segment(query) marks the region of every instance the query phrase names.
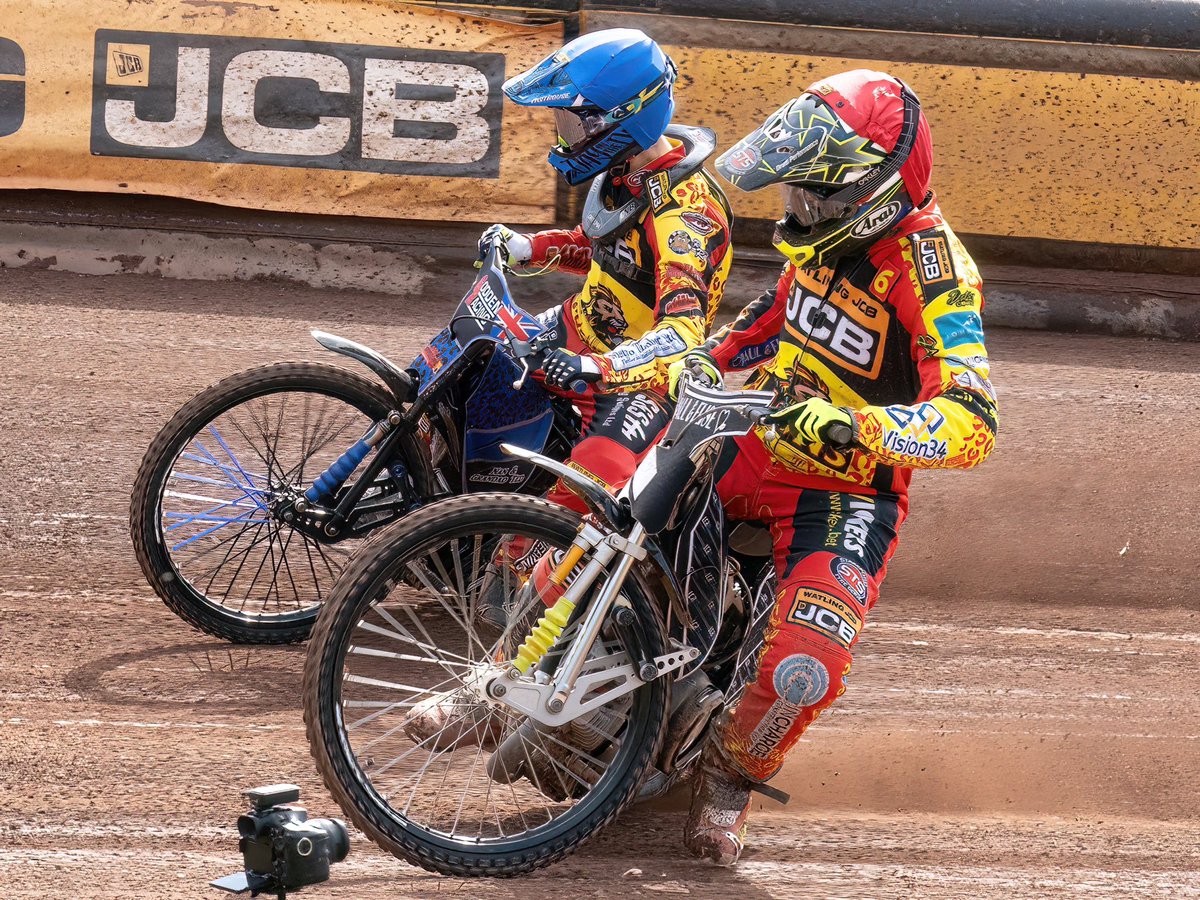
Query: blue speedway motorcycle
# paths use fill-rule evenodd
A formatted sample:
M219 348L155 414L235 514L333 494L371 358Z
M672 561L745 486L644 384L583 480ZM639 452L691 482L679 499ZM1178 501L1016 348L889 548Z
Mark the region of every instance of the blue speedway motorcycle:
M305 639L342 569L364 536L437 499L479 490L544 493L555 477L530 460L501 453L505 441L561 461L578 436L578 418L569 403L554 397L527 375L540 366L539 322L512 301L495 242L484 255L479 275L449 321L407 369L365 346L318 330L312 335L323 347L363 365L374 378L321 362L282 362L253 368L218 381L180 408L150 443L133 484L130 523L133 546L145 577L165 604L188 623L214 636L242 643L286 643Z

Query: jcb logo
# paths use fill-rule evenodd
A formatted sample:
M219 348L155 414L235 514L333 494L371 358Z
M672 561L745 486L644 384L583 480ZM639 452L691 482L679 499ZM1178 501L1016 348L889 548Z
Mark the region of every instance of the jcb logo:
M927 241L919 243L920 253L920 262L926 281L935 281L945 276L938 257L937 250L933 243Z
M877 307L870 310L871 316L856 312L853 308L840 306L805 291L801 286L793 284L787 307L787 321L799 340L850 371L872 378L878 375L882 348L888 317Z
M504 55L247 38L102 30L96 33L93 82L92 152L98 155L264 164L405 174L492 178L499 175L500 87L504 70Z

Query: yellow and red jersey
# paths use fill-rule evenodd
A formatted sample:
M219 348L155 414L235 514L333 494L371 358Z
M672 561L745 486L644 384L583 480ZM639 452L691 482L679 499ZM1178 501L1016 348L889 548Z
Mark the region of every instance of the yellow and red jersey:
M773 457L811 486L844 491L848 482L861 490L905 493L913 468L970 468L982 462L993 448L997 425L997 405L982 326L982 283L975 265L931 199L905 221L903 233L874 245L867 255L840 260L835 268L805 269L786 266L775 289L749 304L733 323L714 335L706 345L723 369L759 368L751 384L786 396L791 403L817 394L853 412L857 436L853 448L844 452L822 445L797 444L781 436L766 443Z
M617 171L609 175L608 191L614 205L647 192L648 208L612 240L592 242L580 226L572 230L550 230L531 235L533 255L527 266L532 269L555 269L587 276L582 290L563 305L563 315L601 368L603 389L666 391L668 364L704 341L716 315L731 262L730 229L732 214L725 196L710 175L700 170L671 187L667 171L685 157L684 147L680 146L634 173Z

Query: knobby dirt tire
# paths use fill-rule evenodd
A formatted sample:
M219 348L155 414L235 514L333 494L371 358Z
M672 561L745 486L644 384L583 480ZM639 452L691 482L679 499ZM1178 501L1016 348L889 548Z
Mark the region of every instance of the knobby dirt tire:
M395 564L444 532L478 525L496 531L518 527L543 529L568 545L580 523L578 514L536 497L506 494L478 494L445 499L381 530L357 551L323 608L309 644L304 673L305 723L311 751L325 784L346 815L381 848L404 860L434 872L461 877L512 877L553 864L574 852L636 799L638 787L661 749L669 705L670 678L659 678L633 691L634 707L629 716L628 737L636 748L603 797L589 795L560 819L567 820L586 804L590 808L548 835L516 839L511 846L485 851L433 837L397 815L388 815L347 757L352 751L341 738L340 686L345 637L367 605L387 590ZM661 649L663 638L662 618L632 574L622 594L630 599L644 624L653 620L659 632L648 644Z
M317 363L287 362L260 366L232 375L208 387L179 409L153 439L142 460L133 485L130 512L130 528L134 551L145 577L160 598L177 616L205 633L237 643L268 644L294 643L306 639L319 613L320 606L293 615L285 622L243 616L207 601L201 592L177 575L161 532L159 510L164 484L174 460L198 431L228 410L257 397L293 390L324 394L342 400L376 421L386 415L393 404L389 392L377 383L338 366Z

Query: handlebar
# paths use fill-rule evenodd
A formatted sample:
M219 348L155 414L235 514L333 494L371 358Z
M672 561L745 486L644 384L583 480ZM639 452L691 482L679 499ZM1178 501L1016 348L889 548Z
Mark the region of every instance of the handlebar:
M853 439L853 431L849 426L839 423L835 423L828 426L824 431L822 438L825 443L838 447L844 447L849 445Z

